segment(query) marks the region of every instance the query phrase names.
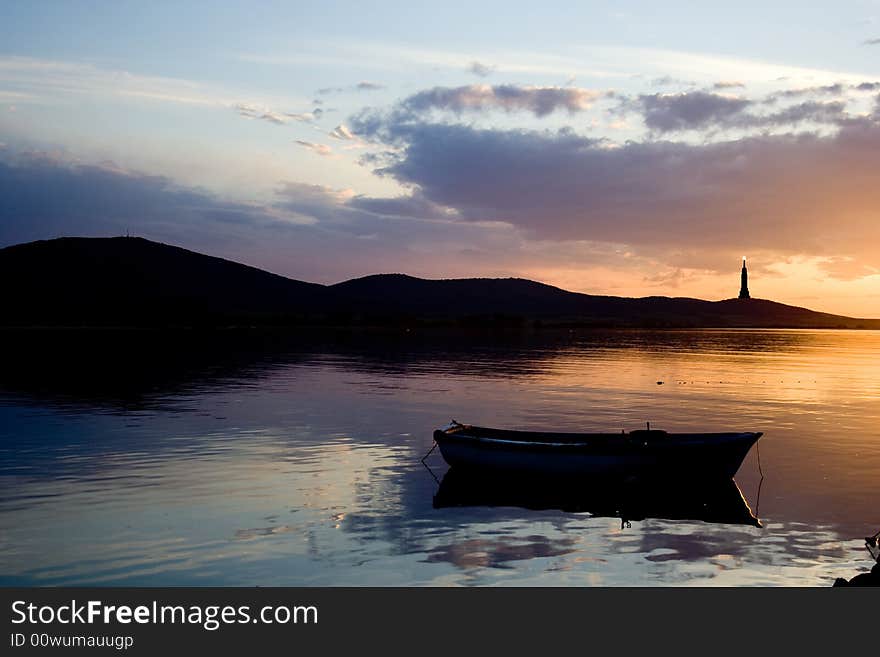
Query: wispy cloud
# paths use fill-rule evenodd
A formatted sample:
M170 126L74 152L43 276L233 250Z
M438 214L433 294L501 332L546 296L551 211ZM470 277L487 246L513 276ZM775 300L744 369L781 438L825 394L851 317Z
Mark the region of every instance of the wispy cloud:
M692 86L696 84L695 82L676 78L666 75L653 79L650 84L655 87L672 86Z
M835 256L823 258L817 262L817 267L828 275L838 280L848 281L857 280L869 276L880 274L880 268L867 265L851 257Z
M328 134L332 137L336 139L349 141L357 139L353 133L344 125L341 124L337 126Z
M91 64L15 56L0 57L0 82L13 91L41 97L62 94L91 94L140 97L193 105L216 105L229 104L231 100L218 90L192 81L174 78L138 75L122 70L100 68Z
M269 65L296 67L323 66L355 66L360 69L391 71L412 71L414 65L433 69L438 68L454 71L466 70L475 62L491 61L493 66L510 74L552 76L564 80L573 76L583 79L631 79L635 71L650 79L666 76L711 85L714 80L746 80L749 84L774 83L783 77L800 84L820 84L840 80L855 82L865 81L868 77L859 72L790 65L771 61L698 52L625 46L560 46L551 54L524 49L510 49L481 52L434 49L367 40L349 40L304 41L301 52L286 54L241 54L241 60Z
M321 109L317 108L310 112L298 113L292 113L282 112L245 103L239 103L232 107L244 118L263 120L279 125L284 125L291 121L304 122L308 123L320 118L323 112Z
M621 46L585 46L574 49L579 56L600 62L614 61L618 70L628 71L641 70L646 72L661 70L670 76L701 80L710 72L713 77L725 80L745 80L750 83L777 83L782 77L792 81L809 81L815 84L830 84L838 81L859 82L870 78L863 73L789 65L756 59L674 50Z
M323 95L356 91L372 91L384 89L384 85L374 82L366 80L363 80L355 84L347 86L325 87L317 90L318 94Z
M493 73L495 69L495 67L476 61L472 61L466 68L467 72L471 73L479 77L486 77Z
M304 122L310 122L320 118L324 112L321 108L314 108L311 112L295 113L285 113L284 116L295 121Z
M18 102L34 100L37 98L33 94L18 92L0 90L0 102Z
M851 88L857 87L857 85L851 85L841 82L836 82L831 84L788 89L775 92L769 95L767 99L772 101L777 98L791 98L809 95L826 95L837 96L841 95Z
M263 110L253 106L245 104L238 104L233 107L242 117L253 119L259 119L268 121L277 124L285 124L287 121L284 116L270 110Z
M138 99L182 105L237 109L242 107L255 109L262 105L281 105L308 102L299 98L242 99L246 94L204 83L178 78L134 74L125 70L104 68L88 63L52 60L15 56L0 56L0 83L4 88L1 94L15 95L17 100L46 102L72 96L90 96L128 100ZM266 109L259 118L270 121L281 118L281 114Z
M295 143L321 156L333 156L333 149L328 145L301 140L295 140Z
M451 51L437 50L369 41L353 41L349 39L344 41L325 40L304 44L305 50L289 54L259 54L253 53L239 54L238 58L243 61L265 65L296 68L321 66L357 68L367 70L399 72L404 71L412 72L414 65L431 69L466 70L474 61L474 55ZM493 65L510 73L521 73L571 76L577 74L584 76L613 77L619 73L584 66L583 61L575 57L551 55L529 51L496 53L490 57L496 60ZM326 87L327 91L345 90L351 87Z

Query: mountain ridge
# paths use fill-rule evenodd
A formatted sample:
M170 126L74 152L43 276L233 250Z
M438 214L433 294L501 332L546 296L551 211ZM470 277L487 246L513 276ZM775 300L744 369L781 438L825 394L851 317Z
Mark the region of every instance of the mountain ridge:
M583 294L525 278L462 278L424 279L401 273L368 275L328 285L300 281L237 262L138 237L66 237L14 245L0 249L0 279L7 282L0 307L0 326L114 326L277 325L466 324L475 322L539 326L554 326L821 328L880 328L880 320L840 316L762 299L727 299L716 301L668 296L626 297Z

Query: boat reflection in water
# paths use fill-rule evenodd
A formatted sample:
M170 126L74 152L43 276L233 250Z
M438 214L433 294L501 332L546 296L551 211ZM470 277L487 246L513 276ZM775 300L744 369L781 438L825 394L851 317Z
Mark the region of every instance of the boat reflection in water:
M432 502L435 508L485 506L493 507L510 506L538 510L554 509L569 512L587 512L593 516L620 518L622 525L650 518L673 520L694 520L712 523L763 526L752 511L735 481L729 478L705 478L686 481L677 479L567 478L527 477L485 473L451 468L444 476Z

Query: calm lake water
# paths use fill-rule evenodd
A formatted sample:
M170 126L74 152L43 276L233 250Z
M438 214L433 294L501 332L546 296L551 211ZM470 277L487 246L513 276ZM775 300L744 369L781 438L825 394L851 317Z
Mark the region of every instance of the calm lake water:
M871 567L862 539L880 529L877 478L880 467L880 332L713 330L654 332L641 331L463 335L415 332L305 335L47 332L3 335L0 381L0 583L7 585L831 585L836 576L850 577ZM672 431L756 430L765 434L746 459L722 503L761 518L761 528L702 506L698 485L691 500L665 500L662 485L626 499L585 497L576 508L529 509L530 490L483 499L451 490L458 507L434 503L446 467L436 450L423 466L419 460L432 447L432 430L452 419L490 426L612 432L651 426Z

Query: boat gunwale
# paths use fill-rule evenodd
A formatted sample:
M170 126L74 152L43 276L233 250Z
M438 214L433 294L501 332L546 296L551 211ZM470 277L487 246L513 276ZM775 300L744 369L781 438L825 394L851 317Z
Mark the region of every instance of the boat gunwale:
M764 432L717 432L695 433L669 433L657 430L637 430L627 433L575 433L526 431L508 430L459 424L434 431L434 438L439 443L446 441L461 442L504 448L545 448L556 449L612 447L617 449L629 447L663 446L670 447L703 445L708 446L722 444L730 441L751 440L755 442L762 436Z

